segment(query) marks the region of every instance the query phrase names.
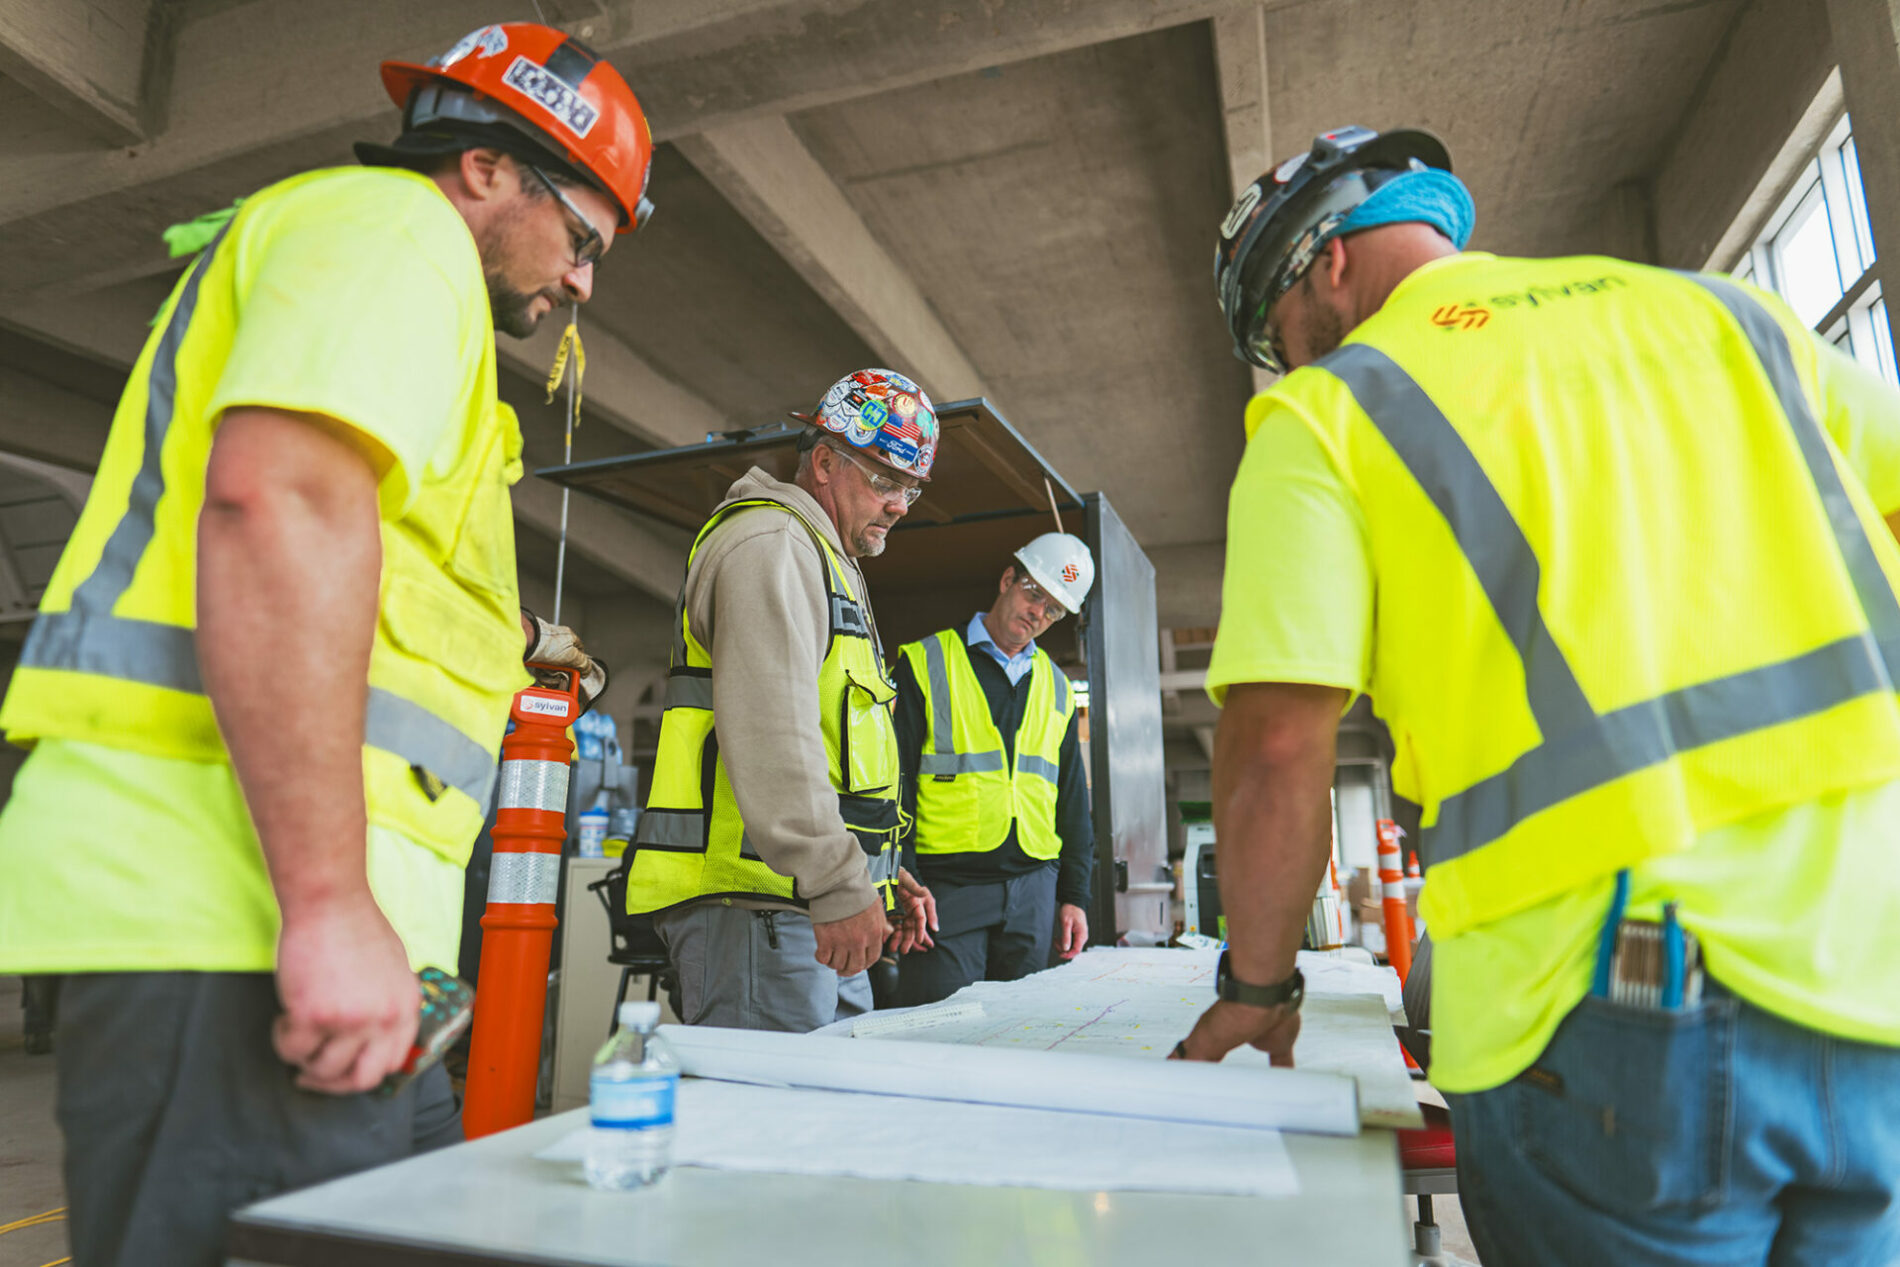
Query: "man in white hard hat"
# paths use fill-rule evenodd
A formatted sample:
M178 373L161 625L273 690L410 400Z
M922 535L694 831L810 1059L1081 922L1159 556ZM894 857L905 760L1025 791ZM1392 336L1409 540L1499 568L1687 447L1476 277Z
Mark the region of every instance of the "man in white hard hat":
M1086 946L1094 848L1088 785L1080 749L1076 696L1067 677L1035 641L1064 616L1078 612L1094 581L1095 563L1081 539L1060 532L1043 534L1018 551L1003 572L990 610L976 613L962 629L947 629L902 648L894 676L898 690L896 722L912 824L911 845L923 880L935 897L938 920L932 944L912 950L900 959L900 998L905 1006L934 1002L977 980L1014 980L1046 967L1053 935L1065 960Z

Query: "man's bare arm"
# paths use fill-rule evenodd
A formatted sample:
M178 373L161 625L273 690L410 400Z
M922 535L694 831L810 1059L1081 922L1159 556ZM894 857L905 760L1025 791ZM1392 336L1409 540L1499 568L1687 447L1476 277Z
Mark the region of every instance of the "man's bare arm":
M1305 924L1330 853L1331 817L1328 791L1333 781L1337 725L1349 693L1336 688L1297 684L1238 684L1228 691L1218 729L1213 764L1212 791L1222 909L1227 921L1230 969L1236 978L1255 985L1276 984L1291 975ZM1205 1013L1183 1046L1190 1059L1218 1060L1244 1041L1271 1052L1276 1064L1289 1064L1298 1030L1297 1012L1218 1002Z
M279 1053L309 1089L338 1093L367 1090L400 1065L415 1031L418 995L403 947L371 895L365 870L367 827L362 756L369 659L376 621L381 567L378 454L368 440L327 419L248 407L227 412L214 439L198 536L198 650L203 679L259 837L283 918L276 973L283 1006L275 1036Z

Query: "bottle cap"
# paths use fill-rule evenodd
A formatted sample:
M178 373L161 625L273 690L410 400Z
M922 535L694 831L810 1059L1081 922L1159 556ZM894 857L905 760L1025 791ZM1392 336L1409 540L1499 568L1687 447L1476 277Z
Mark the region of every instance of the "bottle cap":
M658 1002L640 1001L630 1001L620 1004L618 1015L619 1023L624 1027L640 1030L648 1030L657 1025L660 1017L660 1006Z

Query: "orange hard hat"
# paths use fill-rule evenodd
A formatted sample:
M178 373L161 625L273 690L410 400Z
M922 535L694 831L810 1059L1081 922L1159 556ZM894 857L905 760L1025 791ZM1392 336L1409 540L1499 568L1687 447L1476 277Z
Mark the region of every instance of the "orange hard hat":
M640 104L620 73L585 44L557 29L534 23L505 23L480 27L428 64L386 60L381 67L382 80L391 98L403 109L405 132L437 125L502 125L523 133L593 181L620 206L622 234L642 224L653 210L645 195L653 151L651 132Z

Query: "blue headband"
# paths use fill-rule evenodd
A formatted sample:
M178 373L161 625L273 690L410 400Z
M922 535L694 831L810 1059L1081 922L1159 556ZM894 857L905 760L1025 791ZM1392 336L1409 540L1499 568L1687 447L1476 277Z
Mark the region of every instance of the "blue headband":
M1475 226L1475 208L1466 186L1449 172L1437 168L1405 173L1385 183L1343 219L1333 237L1391 224L1421 222L1439 229L1460 251L1466 247Z

